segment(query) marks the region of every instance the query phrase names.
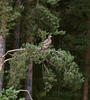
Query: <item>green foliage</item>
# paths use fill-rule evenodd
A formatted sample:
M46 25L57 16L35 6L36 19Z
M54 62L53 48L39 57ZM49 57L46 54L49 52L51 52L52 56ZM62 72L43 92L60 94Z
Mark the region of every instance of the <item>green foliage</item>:
M66 86L70 87L70 88L73 88L73 90L76 90L79 89L81 87L82 82L84 82L84 78L81 79L82 75L81 73L78 73L79 72L79 69L77 65L75 62L73 62L70 64L70 67L69 70L66 69L66 71L64 72L64 81L65 83L64 84ZM73 87L74 87L74 88Z
M58 28L59 26L59 19L55 15L50 12L49 9L47 9L47 8L41 5L40 5L36 8L38 10L36 12L37 15L39 15L38 17L39 17L39 19L37 19L37 22L39 22L39 24L40 26L39 26L42 30L47 30L47 33L49 31L49 32L54 32L57 31ZM43 24L43 23L45 23ZM45 21L44 21L45 20ZM43 26L42 25L43 25ZM47 26L47 27L46 27Z
M69 83L71 88L74 84L76 87L76 88L80 88L82 82L84 81L81 73L79 73L78 67L76 63L72 60L74 60L74 57L70 55L72 54L66 52L62 50L57 50L57 51L53 49L41 50L37 49L39 48L41 48L34 45L26 44L26 50L22 52L18 52L14 54L12 60L10 62L10 79L9 81L10 85L15 85L16 88L20 83L21 80L24 79L25 79L26 73L28 67L27 67L29 63L30 58L33 61L37 64L43 64L44 66L43 77L45 84L45 88L47 92L52 88L54 82L55 83L57 81L57 77L55 81L55 78L56 76L54 72L53 73L53 68L57 71L62 72L63 72L63 77L64 75L63 80L64 80L63 83L65 86ZM52 67L50 67L51 65ZM14 78L11 78L12 77Z
M44 68L43 73L43 78L45 86L45 91L47 92L51 91L49 90L52 89L52 88L55 83L56 82L57 82L56 76L53 71L52 69L47 69L45 65L44 66L43 70Z
M27 58L28 60L27 56L28 57L26 53L28 52L18 52L14 54L14 58L10 61L10 66L12 66L10 69L9 73L10 73L8 77L9 79L8 86L12 86L10 85L16 86L14 87L20 88L20 84L20 80L22 80L26 78L27 64ZM12 77L13 75L13 79ZM19 62L18 63L18 61L19 61ZM18 87L18 86L19 86L19 87Z
M49 3L53 5L57 4L60 0L46 0L48 4Z
M60 17L59 19L57 15L56 17L56 14L51 11L49 11L51 10L46 7L48 6L43 5L42 1L38 6L36 5L31 6L31 8L27 7L29 8L26 7L24 10L25 12L25 16L23 16L25 21L25 22L22 23L23 26L22 27L22 30L25 34L26 32L25 37L27 33L27 38L30 36L34 37L32 39L34 43L37 43L37 41L43 41L49 34L54 35L56 35L61 34L61 35L65 34L65 31L60 30L59 27ZM28 5L29 7L29 2L28 4L26 3L23 5ZM23 28L24 27L25 25L25 28Z
M64 48L63 49L68 51L69 50L75 57L75 61L79 64L80 70L84 71L83 72L86 70L83 70L85 66L86 69L85 61L86 62L85 58L86 54L86 48L87 38L86 40L87 30L88 19L90 16L90 1L88 0L61 0L61 2L57 9L61 10L60 11L60 15L62 20L60 21L61 25L61 28L64 30L66 30L67 34L64 36L62 38L60 42L61 42L60 47ZM67 90L67 88L66 89L65 91L64 89L60 90L65 92L61 93L63 94L63 98L62 100L70 100L75 99L73 100L78 100L82 99L82 97L74 95L76 94L74 93L69 93L69 91L71 91L72 90ZM73 87L78 86L76 80L75 83L72 85L70 85L71 82L72 84L72 79L75 80L74 73L76 77L78 76L76 76L77 71L76 71L72 74L69 76L68 75L69 71L70 70L66 71L67 72L63 74L66 76L67 76L65 80L66 80L66 82L65 84L67 85L65 86L69 87ZM69 82L67 79L68 79L67 77L72 78L71 79ZM79 95L82 95L81 91L83 90L81 88ZM69 94L67 94L68 96L64 94L67 91L67 92ZM73 96L72 98L72 94L74 94ZM74 67L70 68L73 69L73 68ZM77 79L79 78L75 78ZM67 84L66 83L68 83L69 84ZM65 99L65 95L66 97ZM74 85L75 84L77 85ZM76 92L77 94L77 91ZM69 96L71 96L69 97L68 97ZM70 98L72 99L69 99Z
M44 2L52 5L56 5L60 0L41 0L41 2Z
M90 1L88 0L72 0L74 1L68 0L70 1L66 0L62 3L63 9L60 9L63 11L60 11L60 14L62 19L60 23L61 23L61 26L63 30L66 30L67 34L64 36L63 37L61 41L62 41L62 44L60 45L63 49L71 52L75 57L76 62L78 63L81 69L83 69L83 68L85 65L85 61L86 45L87 41L86 37L87 31L87 24L89 15L87 14L90 14L89 10L90 10L90 8L88 8L88 6L90 3Z
M19 92L20 91L16 91L15 89L12 88L14 87L10 87L10 88L5 90L4 88L0 94L0 100L13 100L17 99L17 96ZM24 98L20 98L20 99L17 100L26 100Z
M0 34L6 34L10 31L9 30L13 28L14 25L15 27L15 21L20 15L21 10L23 7L24 6L20 6L16 8L13 8L13 1L11 0L7 1L0 1Z

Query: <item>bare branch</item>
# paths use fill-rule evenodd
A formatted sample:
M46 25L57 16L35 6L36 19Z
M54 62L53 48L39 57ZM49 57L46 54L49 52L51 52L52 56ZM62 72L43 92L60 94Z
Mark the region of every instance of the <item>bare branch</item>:
M0 66L0 72L1 71L3 66L7 61L9 61L13 59L14 58L11 58L4 60L4 62L0 63L0 65L1 67L2 66L1 68Z
M7 54L13 52L22 51L26 49L27 48L22 48L18 49L15 49L7 51L4 55L0 57L0 58L4 58Z
M14 58L10 58L5 60L4 60L3 64L4 64L8 61L12 60Z
M27 92L30 98L30 100L34 100L33 99L29 91L27 90L18 90L18 92Z

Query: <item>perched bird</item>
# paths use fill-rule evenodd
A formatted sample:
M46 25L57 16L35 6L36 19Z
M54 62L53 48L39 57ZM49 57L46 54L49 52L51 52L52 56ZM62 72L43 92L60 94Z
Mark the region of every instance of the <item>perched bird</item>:
M41 49L44 50L48 49L49 46L52 42L51 37L53 36L49 35L47 39L44 41L42 46Z

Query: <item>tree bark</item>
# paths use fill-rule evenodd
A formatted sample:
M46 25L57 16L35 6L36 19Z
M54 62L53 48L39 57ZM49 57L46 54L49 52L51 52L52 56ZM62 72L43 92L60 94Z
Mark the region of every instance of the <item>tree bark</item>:
M32 59L30 59L28 67L27 78L25 83L25 88L26 88L26 90L28 90L32 97L32 76L33 76L33 62L32 62ZM29 8L26 8L26 10L27 12L26 12L27 14L31 14L32 11L32 3L34 0L27 0L26 3ZM30 38L27 39L27 40L30 44L35 44L33 43L32 36L31 32L29 33ZM32 100L30 99L29 95L26 94L26 97L25 98L26 100ZM30 30L29 24L26 25L28 26L27 28L27 30ZM28 17L28 16L27 16ZM28 27L29 27L29 28Z
M33 63L31 59L30 62L30 63L28 67L28 74L27 72L28 76L26 80L26 90L28 90L32 97L32 75ZM30 98L28 94L26 94L26 100L30 100Z
M31 58L30 61L30 62L28 66L28 70L26 82L26 90L28 90L32 97L32 81L33 69L33 63ZM28 96L26 93L26 100L30 100L29 94ZM31 35L30 39L30 43L33 44L32 37Z
M83 100L88 100L88 78L86 78L84 83L83 92Z
M14 36L15 40L14 45L14 49L20 48L19 47L20 35L20 26L21 22L19 17L17 20L17 24L16 28L14 32ZM13 6L17 7L21 4L21 0L16 0L15 3L15 5Z
M20 48L19 47L20 35L20 18L18 18L17 22L17 26L14 32L14 42L15 40L13 48L16 49Z
M0 59L0 93L2 91L3 81L3 76L4 72L3 74L4 70L4 64L3 66L4 58L2 57ZM5 37L2 35L0 35L0 56L2 56L4 55L5 51Z
M4 66L3 64L4 60L4 57L1 57L2 56L4 55L5 51L5 42L6 38L5 40L5 35L7 24L7 13L2 13L4 14L0 15L1 20L0 18L1 22L0 20L0 32L1 30L0 37L0 92L2 91L3 82L3 78L4 72L3 74L4 70ZM5 7L7 5L1 5ZM2 1L3 1L4 0L2 0ZM2 11L2 10L1 9L1 11Z
M87 37L87 49L86 56L86 60L85 73L85 79L83 89L83 100L88 100L88 75L90 68L89 70L90 66L90 19L89 17L88 24Z

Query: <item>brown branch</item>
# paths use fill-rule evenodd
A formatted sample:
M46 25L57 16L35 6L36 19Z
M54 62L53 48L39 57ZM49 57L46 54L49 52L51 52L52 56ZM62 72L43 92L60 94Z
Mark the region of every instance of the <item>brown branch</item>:
M47 62L53 66L56 67L56 65L55 65L47 59L46 60Z
M5 60L4 60L3 64L4 64L8 61L13 59L14 58L10 58Z
M25 48L19 48L21 49L16 49L7 51L4 55L0 57L0 58L4 58L8 53L14 52L21 51L25 50Z
M30 100L34 100L33 99L29 91L27 90L18 90L18 92L27 92L30 98Z

